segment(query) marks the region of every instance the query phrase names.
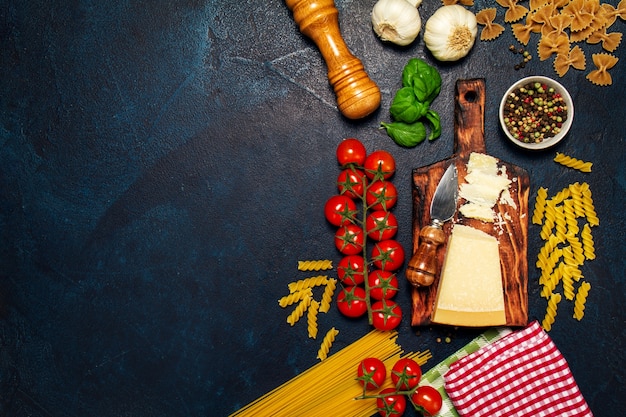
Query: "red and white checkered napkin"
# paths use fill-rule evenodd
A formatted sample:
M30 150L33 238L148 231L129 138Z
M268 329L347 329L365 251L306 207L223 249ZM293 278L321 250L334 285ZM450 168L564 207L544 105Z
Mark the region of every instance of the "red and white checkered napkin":
M562 416L593 416L574 379L566 361L546 332L535 321L523 329L512 333L497 341L451 364L449 370L444 376L446 392L461 417L498 417L513 416L517 417Z

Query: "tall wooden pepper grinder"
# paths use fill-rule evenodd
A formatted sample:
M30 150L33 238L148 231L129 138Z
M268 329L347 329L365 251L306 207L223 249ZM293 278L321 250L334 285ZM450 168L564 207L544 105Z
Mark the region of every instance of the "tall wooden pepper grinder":
M293 18L299 26L301 32L314 41L321 53L326 63L328 71L328 80L334 89L339 110L346 117L350 119L359 119L367 116L376 110L380 104L380 91L377 85L368 76L361 61L350 52L340 32L338 18L338 13L333 0L286 0L287 7L293 12Z

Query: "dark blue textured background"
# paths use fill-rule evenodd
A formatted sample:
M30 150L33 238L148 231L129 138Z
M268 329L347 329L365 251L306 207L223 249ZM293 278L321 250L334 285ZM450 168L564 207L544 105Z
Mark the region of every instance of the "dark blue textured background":
M372 32L368 17L375 1L337 1L344 38L382 90L382 107L368 119L355 122L341 118L326 79L326 68L315 46L300 34L285 4L279 0L207 1L2 1L0 8L0 416L108 417L225 416L316 363L318 341L307 339L304 324L290 328L276 300L287 293L287 283L311 275L297 271L297 260L329 258L339 260L321 207L335 189L335 147L343 137L358 136L370 151L380 148L392 151L399 164L394 181L399 190L400 242L411 248L410 169L438 161L452 154L453 92L456 79L485 77L487 85L486 143L489 153L527 169L531 176L531 208L539 185L553 193L578 180L590 183L601 224L594 231L597 259L583 264L583 273L592 286L584 319L579 324L564 309L550 334L567 359L586 399L597 416L621 415L624 401L624 197L626 174L623 163L626 84L626 46L621 45L611 87L596 87L583 78L592 67L590 52L600 52L600 46L587 46L587 71L570 70L561 80L573 95L577 110L571 134L555 150L529 154L505 142L497 123L497 103L508 85L523 76L537 74L555 77L551 60L540 62L537 56L524 70L512 70L517 58L507 50L513 38L509 30L495 42L478 42L467 59L451 64L438 64L444 88L432 107L442 115L443 137L410 150L397 147L377 126L388 118L388 108L406 60L417 55L434 64L421 39L406 49L381 44ZM431 349L434 355L427 368L462 346L479 331L438 328L411 329L406 318L400 329L402 347L409 351ZM333 350L346 346L369 330L364 321L350 322L333 310L319 319L321 333L334 326L341 330ZM545 311L533 265L540 243L538 226L530 226L530 319L541 319ZM584 175L551 162L556 150L594 162L593 173ZM420 10L425 22L439 2L427 0ZM397 297L408 315L409 292L406 286ZM626 24L619 19L611 29L626 33ZM474 12L492 3L476 0ZM436 341L450 335L451 343Z

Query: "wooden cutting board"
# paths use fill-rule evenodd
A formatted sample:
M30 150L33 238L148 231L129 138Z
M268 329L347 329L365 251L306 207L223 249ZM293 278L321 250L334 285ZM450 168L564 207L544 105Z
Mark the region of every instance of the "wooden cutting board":
M498 238L507 326L525 326L528 320L528 269L527 256L529 176L525 170L512 164L498 160L498 165L503 166L512 182L509 190L515 206L499 203L493 208L505 221L490 223L463 217L457 212L452 220L444 224L444 232L449 238L453 224L460 223L483 231ZM454 163L457 169L459 184L463 184L467 171L466 167L471 152L486 153L484 133L484 123L486 90L484 79L457 80L455 88L454 133L454 151L451 157L427 166L414 169L412 173L413 187L413 253L418 249L420 229L424 226L430 224L429 210L435 190L445 170L450 163ZM432 286L412 289L412 325L417 326L430 324L439 281L439 276L446 251L446 242L437 249L439 271ZM457 208L466 201L459 198Z

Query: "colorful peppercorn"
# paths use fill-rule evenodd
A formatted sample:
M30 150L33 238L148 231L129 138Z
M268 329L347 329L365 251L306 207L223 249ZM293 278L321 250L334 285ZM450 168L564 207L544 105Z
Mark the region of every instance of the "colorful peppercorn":
M539 143L546 139L557 135L568 115L568 109L561 95L552 87L537 82L527 84L513 91L507 98L503 113L503 117L508 130L514 138L526 143Z

